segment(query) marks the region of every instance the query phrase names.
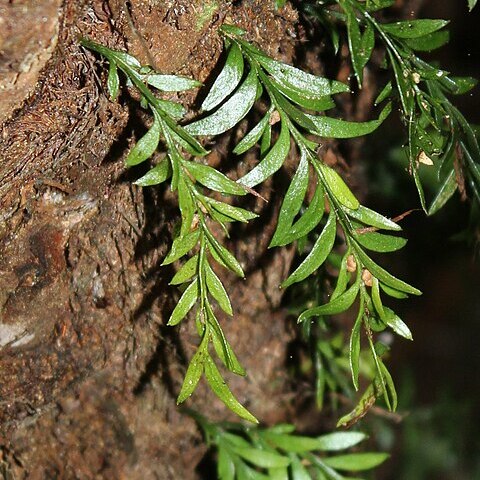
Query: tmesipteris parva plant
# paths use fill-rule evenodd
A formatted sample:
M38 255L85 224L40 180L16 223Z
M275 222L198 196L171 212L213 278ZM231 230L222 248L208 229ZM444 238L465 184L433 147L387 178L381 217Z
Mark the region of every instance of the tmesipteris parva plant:
M195 81L179 77L158 74L141 66L134 57L85 40L83 44L109 59L108 87L112 98L116 98L119 87L118 70L122 71L142 95L142 104L152 112L154 123L129 153L126 162L129 167L147 160L157 148L162 136L168 154L158 164L136 183L143 186L157 184L170 178L172 190L177 192L182 225L163 264L170 264L188 255L171 281L173 285L187 284L167 323L176 326L195 306L195 316L200 342L187 370L178 399L179 404L192 394L203 374L214 392L238 415L250 421L257 421L237 400L229 389L212 357L211 346L227 369L239 375L245 374L217 319L214 302L227 314L233 314L227 292L212 267L213 262L243 277L243 271L238 261L214 236L210 223L218 223L228 235L228 223L234 221L248 222L256 214L209 197L206 189L228 195L245 195L281 168L291 149L292 139L299 154L298 166L283 200L276 231L269 246L284 246L306 236L321 224L321 231L307 256L282 284L283 289L305 279L322 265L334 246L338 227L343 230L347 248L343 257L336 288L327 304L304 311L299 317L299 322L309 321L315 316L336 314L346 310L359 298L357 318L352 329L350 362L354 385L358 387L360 336L363 327L377 368L377 384L390 408L396 408L396 398L392 380L378 352L372 333L385 324L404 337L412 338L408 327L382 302L381 291L396 298L421 292L390 274L371 259L365 250L388 252L401 248L405 243L403 238L377 233L378 229L397 231L401 228L392 221L361 205L338 174L319 159L316 153L319 146L307 133L320 137L348 138L368 134L379 126L391 109L388 105L377 120L363 123L352 123L304 111L321 112L334 106L331 95L350 91L345 84L317 77L272 59L243 39L244 32L236 27L224 25L221 30L228 50L225 64L202 105L202 110L211 113L183 127L176 123L182 112L178 105L158 99L148 85L164 91L185 89L197 86ZM258 164L243 177L234 182L215 169L195 159L207 153L195 137L218 135L234 127L247 115L262 94L268 99L270 106L262 119L235 147L234 152L240 155L260 142L261 158ZM309 203L305 197L312 176L315 184L315 191ZM278 135L272 135L273 126L278 126Z
M458 189L464 197L469 190L477 207L480 197L480 151L475 131L456 107L449 100L448 96L468 93L478 82L470 77L454 77L434 63L428 63L420 57L421 53L435 50L449 41L449 33L445 29L448 21L425 19L386 23L379 20L376 12L393 5L393 0L375 0L364 2L353 0L326 0L300 3L307 19L318 22L330 38L334 51L338 53L343 32L347 39L356 83L362 88L364 68L370 60L376 45L381 47L386 54L381 67L389 71L391 78L376 99L376 105L388 99L399 104L408 135L405 156L419 193L423 209L431 216L441 209ZM346 349L341 335L329 335L328 326L323 318L319 318L314 328L304 323L304 332L309 338L313 364L317 375L316 388L317 406L322 407L326 390L349 392L349 388L343 379L346 362ZM340 419L338 425L347 425L356 421L372 406L378 393L370 366L364 361L363 376L373 380L352 412ZM428 169L434 170L437 181L433 198L427 207L421 176ZM305 282L303 289L303 304L312 302L312 282ZM470 10L477 2L469 2ZM387 348L378 344L380 349Z
M318 19L329 33L336 51L339 47L339 27L346 27L351 60L356 79L360 88L363 82L363 70L370 60L376 44L382 44L386 53L383 66L392 72L392 80L388 82L378 96L376 104L394 97L399 101L408 134L406 153L410 173L414 179L423 209L430 215L438 212L459 188L464 196L468 186L476 202L480 202L480 149L474 130L462 114L449 100L448 95L465 94L477 85L477 80L470 77L455 77L431 62L427 62L419 56L419 52L429 52L439 48L449 41L449 33L445 28L449 21L438 19L420 19L383 23L375 18L373 13L394 5L394 0L371 0L366 2L355 0L326 0L319 2L303 2L302 6L309 17ZM434 168L437 176L436 194L428 207L426 201L419 168L422 164L424 168ZM471 11L477 2L470 0L469 5Z
M329 117L321 113L335 106L331 96L350 91L345 84L312 75L271 58L245 39L243 30L225 24L221 29L227 51L225 63L202 105L203 117L188 124L179 123L185 112L181 105L159 98L150 87L162 91L179 91L197 87L199 83L188 78L160 74L142 65L131 55L113 50L85 39L83 45L101 54L109 61L108 88L112 99L117 98L120 86L119 69L140 94L142 107L151 111L153 121L148 131L131 150L126 160L127 166L137 165L151 157L162 140L166 155L135 184L143 186L155 185L170 180L171 190L177 193L181 222L163 265L182 261L170 284L182 286L182 294L167 323L176 326L193 310L200 340L196 352L190 362L178 398L179 404L191 396L203 374L214 392L230 409L244 419L255 422L255 417L238 402L226 383L213 357L213 351L230 372L246 375L218 321L218 308L229 315L233 314L228 294L214 270L221 266L241 277L245 276L240 263L213 233L213 224L219 225L228 237L228 223L252 221L256 214L216 198L208 192L218 192L226 196L245 196L280 169L293 147L298 155L298 165L283 200L271 247L279 247L311 238L311 247L298 266L281 285L286 288L311 276L330 256L340 228L345 245L339 264L337 282L328 303L308 308L298 316L299 323L340 313L350 308L357 300L357 315L352 328L348 349L349 365L354 388L359 387L361 333L364 332L375 370L372 381L356 410L339 422L345 425L360 415L365 404L382 395L389 409L396 409L397 399L392 378L382 359L386 347L375 340L375 333L388 328L408 339L413 338L407 326L383 301L382 296L398 298L421 294L418 290L388 272L371 259L367 251L387 253L403 248L407 240L397 236L378 232L402 230L397 223L361 205L336 171L325 164L318 155L319 138L349 138L369 134L377 128L392 110L389 102L376 120L356 124ZM474 186L479 167L472 158L478 145L468 123L445 97L447 85L458 94L473 83L467 79L452 79L444 72L434 68L412 55L416 41L426 41L445 25L439 21L411 21L408 28L400 22L388 26L376 22L370 12L388 6L393 2L382 0L366 2L340 0L306 5L307 11L324 21L334 19L346 23L354 70L361 85L363 68L370 57L377 34L385 43L405 117L409 127L409 150L411 171L419 187L418 163L428 163L435 152L428 150L441 141L455 144L446 148L441 162L446 179L430 209L431 213L441 207L453 193L451 184L452 154L460 148L470 160L466 165ZM233 153L241 155L259 144L260 157L258 165L236 182L201 161L207 152L197 138L219 135L234 127L249 113L261 96L268 104L267 112L236 146ZM390 83L379 96L378 103L394 95ZM324 6L334 4L341 6L325 17ZM312 198L308 202L307 189L313 182L315 186ZM430 127L433 131L425 142L420 142ZM417 32L401 36L405 29ZM413 120L419 120L421 131Z
M312 438L295 434L295 426L287 424L279 424L269 428L245 427L238 423L211 423L197 413L190 412L203 431L207 445L218 450L217 463L217 477L222 480L245 479L261 480L268 479L281 480L290 478L296 480L324 479L339 480L346 479L345 472L357 472L370 470L383 463L389 454L373 452L351 453L342 453L343 450L355 447L367 438L365 434L358 432L336 432Z

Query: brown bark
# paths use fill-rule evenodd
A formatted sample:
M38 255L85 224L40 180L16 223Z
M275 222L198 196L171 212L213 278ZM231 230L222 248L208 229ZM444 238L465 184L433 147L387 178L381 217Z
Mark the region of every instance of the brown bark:
M0 173L0 425L3 472L16 478L142 478L195 478L194 468L205 451L193 422L179 412L174 400L196 337L188 324L176 330L162 327L178 294L167 285L173 271L159 266L168 247L171 229L177 218L175 203L166 190L139 190L130 183L141 171L125 172L121 159L134 137L145 128L127 89L118 103L112 103L104 93L105 73L97 58L79 46L78 37L85 34L111 47L127 49L163 71L186 74L207 82L220 54L221 41L215 31L227 15L254 34L252 38L277 57L289 60L293 57L293 38L284 32L294 32L295 14L290 8L276 14L272 2L248 1L236 7L226 0L216 2L186 1L179 2L66 0L56 5L25 0L1 3L2 22L10 27L9 36L1 37L2 87L9 93L0 99L2 122ZM250 375L245 379L230 378L233 391L266 423L285 418L290 410L282 367L289 335L280 305L279 280L288 270L293 251L266 252L278 201L267 205L260 203L255 207L265 213L260 226L232 231L232 246L249 273L246 283L226 276L236 314L234 321L222 320L230 340ZM230 415L203 385L191 404L216 419ZM237 168L221 152L230 140L225 136L209 160L223 163L232 176ZM194 93L181 98L188 107L196 104ZM265 186L262 194L269 199L274 184ZM17 46L30 42L25 51ZM209 16L207 6L216 6ZM36 25L41 20L49 28Z

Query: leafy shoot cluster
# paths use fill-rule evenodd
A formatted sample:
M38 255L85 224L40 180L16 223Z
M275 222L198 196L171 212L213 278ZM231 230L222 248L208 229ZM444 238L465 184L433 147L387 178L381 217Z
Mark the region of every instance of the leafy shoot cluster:
M150 158L163 139L166 156L136 183L143 186L154 185L170 179L172 190L177 193L182 222L163 264L184 260L170 283L183 286L183 292L168 321L168 325L178 325L193 308L200 342L187 370L178 398L180 404L193 393L202 375L219 398L243 419L257 421L238 401L230 390L212 356L211 346L226 369L235 374L246 375L217 318L219 309L229 315L233 313L228 294L215 270L222 266L242 278L244 273L237 259L213 234L212 223L219 225L228 237L228 223L236 221L247 222L255 218L256 214L213 198L207 191L218 192L226 196L245 195L280 169L291 151L292 139L299 156L298 166L283 200L277 226L270 247L283 246L306 237L316 231L320 232L306 257L281 285L286 288L307 278L323 264L334 247L339 229L343 230L345 248L336 288L327 304L308 309L300 314L298 321L305 322L320 316L337 314L350 308L358 297L358 314L352 330L350 345L350 363L354 387L358 389L358 379L361 330L365 332L377 368L376 385L391 409L396 408L396 396L391 377L381 359L382 347L375 343L373 333L388 328L411 340L410 330L391 309L383 305L382 294L399 298L421 292L390 274L371 259L366 251L392 252L406 244L404 238L377 232L401 230L398 224L361 205L336 171L321 161L317 154L320 137L348 138L367 134L375 130L392 109L388 104L376 120L360 123L347 122L320 114L334 106L332 95L349 91L343 83L315 76L270 58L243 38L244 32L236 27L226 25L222 27L227 52L225 64L202 105L203 117L183 126L177 122L183 112L181 105L157 98L150 87L163 91L177 91L198 86L198 82L186 78L156 73L126 53L114 51L88 40L82 41L85 46L101 54L109 60L108 89L113 100L119 93L118 71L123 72L140 94L142 106L152 111L153 121L147 133L133 147L126 160L127 167L136 165ZM235 182L200 160L207 152L196 137L214 136L231 129L243 119L262 95L269 104L268 112L235 147L234 153L240 155L260 143L260 162L249 172ZM307 187L314 183L313 200L307 201Z
M315 437L302 436L295 433L295 426L287 424L279 424L269 428L250 427L246 428L240 424L226 423L212 424L196 413L192 414L204 433L206 444L217 451L217 477L221 480L250 479L254 480L277 479L297 479L306 480L321 479L338 480L351 478L344 475L349 472L364 472L379 466L388 458L388 454L373 452L350 453L341 452L356 447L368 437L362 432L337 432Z
M236 376L246 374L222 328L219 314L234 315L230 299L218 270L223 268L242 278L245 274L238 259L222 244L218 231L227 239L231 222L252 222L258 214L233 205L230 197L245 196L280 170L289 156L294 155L299 160L284 197L270 247L282 247L295 242L305 250L296 269L280 284L285 289L309 280L325 262L335 260L338 271L335 286L327 303L317 302L298 312L298 320L308 332L314 319L321 323L325 317L342 313L355 305L357 315L351 329L346 355L353 386L358 391L362 355L361 338L363 334L373 367L368 386L355 409L338 421L340 426L354 423L380 395L390 410L397 408L397 397L393 381L383 359L388 348L375 335L387 329L410 341L413 337L408 327L384 301L386 297L401 299L422 293L374 262L369 252L389 253L401 249L407 241L396 233L402 229L398 223L360 204L339 174L319 157L321 137L344 139L366 135L376 130L392 111L392 102L399 102L408 133L407 159L424 209L431 215L439 210L461 185L457 173L459 165L475 198L480 199L480 149L473 129L447 97L467 92L477 84L473 79L455 77L418 57L418 52L434 50L448 41L444 20L414 20L381 24L374 13L393 4L393 0L327 0L303 3L304 13L324 26L338 52L341 36L339 26L345 29L357 86L362 87L364 67L370 62L375 45L382 45L386 53L384 64L392 73L392 78L378 96L376 104L386 102L377 119L365 122L348 122L324 114L335 106L333 96L350 92L344 83L319 77L269 57L255 45L247 41L244 30L225 24L220 30L225 46L225 63L202 104L200 117L189 123L182 122L186 110L178 103L162 99L158 92L173 92L202 87L198 81L183 77L162 74L140 64L136 58L86 39L81 44L105 57L109 63L107 86L112 100L117 99L120 89L119 71L139 93L141 106L150 112L153 120L146 134L139 139L126 158L128 168L146 161L160 148L165 154L136 184L145 187L168 181L177 196L181 219L163 265L176 263L177 270L170 284L179 286L182 293L167 323L175 327L193 311L199 343L187 369L177 402L182 403L193 394L202 376L225 405L242 418L257 423L256 419L237 399L228 386L219 365ZM232 150L238 157L255 148L259 154L258 164L242 177L234 181L204 161L207 152L201 139L219 135L237 126L261 99L267 111ZM249 468L247 448L267 449L264 458L281 458L278 468L302 468L303 462L329 469L342 464L314 457L309 448L303 457L279 454L283 447L271 436L289 437L291 429L275 433L259 430L243 432L256 447L246 446L245 439L231 441L230 450L220 450L225 470L238 471ZM428 208L419 173L420 164L438 169L439 190ZM219 427L209 426L209 438L228 435ZM318 381L317 403L321 404L326 378ZM330 360L324 351L317 350L316 359ZM265 462L260 468L277 468Z

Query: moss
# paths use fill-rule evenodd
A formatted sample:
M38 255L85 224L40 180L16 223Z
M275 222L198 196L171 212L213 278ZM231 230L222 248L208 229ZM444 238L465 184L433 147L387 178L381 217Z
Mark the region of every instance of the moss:
M206 0L208 1L202 2L201 9L198 14L195 28L197 32L198 31L202 30L205 24L209 22L214 14L219 8L219 3L215 0L210 1Z

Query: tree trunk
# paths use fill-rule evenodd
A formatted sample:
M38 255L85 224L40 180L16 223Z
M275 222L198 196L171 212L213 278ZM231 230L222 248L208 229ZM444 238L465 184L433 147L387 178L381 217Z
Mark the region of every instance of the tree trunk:
M208 83L221 51L221 40L215 31L225 18L247 28L252 38L276 58L293 59L296 15L290 7L276 13L272 2L253 0L234 6L232 1L183 0L176 2L101 0L1 0L0 119L2 123L0 173L0 367L1 470L5 478L56 479L130 478L137 479L196 478L195 467L205 452L194 423L175 406L175 398L196 338L190 324L177 329L162 326L179 294L167 285L173 271L159 266L169 246L171 229L179 214L168 189L141 190L130 183L142 173L142 168L126 172L121 160L135 136L141 135L145 119L138 114L134 93L124 89L120 102L111 102L105 92L105 71L99 59L79 46L79 36L88 36L113 48L127 50L162 71L186 74ZM244 403L266 423L286 419L291 409L283 370L289 333L280 304L279 279L286 277L293 251L266 252L279 202L256 206L264 210L263 225L232 231L232 245L248 272L248 281L224 278L233 294L235 320L224 322L228 336L249 373L248 378L231 378L231 387ZM205 387L199 388L190 405L217 419L230 415ZM224 137L208 160L213 164L225 160L225 169L235 176L234 164L223 158L230 138ZM191 92L180 99L194 110L197 99ZM273 185L263 187L262 195L270 198Z

